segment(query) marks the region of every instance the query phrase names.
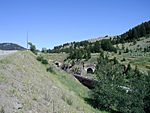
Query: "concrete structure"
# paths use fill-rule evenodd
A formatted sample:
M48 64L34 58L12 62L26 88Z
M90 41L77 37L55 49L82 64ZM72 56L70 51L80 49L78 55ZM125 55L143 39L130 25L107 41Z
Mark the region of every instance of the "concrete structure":
M82 82L82 84L90 89L93 89L94 87L94 82L97 82L95 80L91 79L88 78L77 74L74 74L74 77L80 81L81 84Z
M54 64L58 67L59 67L63 64L61 62L57 61L55 61Z
M95 65L87 65L89 66L85 66L84 69L87 73L92 73L90 74L94 73L96 68L95 69Z

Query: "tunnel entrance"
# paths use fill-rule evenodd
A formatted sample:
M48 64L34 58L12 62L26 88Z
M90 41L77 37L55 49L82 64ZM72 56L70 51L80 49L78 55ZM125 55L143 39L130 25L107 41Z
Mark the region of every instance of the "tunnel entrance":
M59 62L55 62L55 65L58 67L60 67L60 63Z
M87 73L93 74L94 72L92 68L88 68L87 71Z

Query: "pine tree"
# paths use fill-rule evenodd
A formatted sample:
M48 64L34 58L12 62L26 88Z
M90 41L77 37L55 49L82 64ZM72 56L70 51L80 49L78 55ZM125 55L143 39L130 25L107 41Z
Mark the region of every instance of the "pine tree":
M133 36L136 40L138 37L137 30L134 28L133 31Z
M36 50L36 46L34 45L30 42L28 43L30 46L30 50L35 54L37 54Z
M146 35L146 30L144 25L143 23L140 27L140 35L141 37Z

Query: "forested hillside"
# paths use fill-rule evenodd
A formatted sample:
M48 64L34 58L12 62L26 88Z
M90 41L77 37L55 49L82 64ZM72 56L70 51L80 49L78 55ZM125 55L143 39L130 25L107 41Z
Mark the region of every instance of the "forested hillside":
M123 43L128 42L132 42L137 40L141 37L148 37L148 36L150 33L150 21L146 22L145 22L131 29L124 33L119 36L117 36L117 37L113 39L113 44Z
M0 50L25 50L27 49L17 44L11 43L0 43Z

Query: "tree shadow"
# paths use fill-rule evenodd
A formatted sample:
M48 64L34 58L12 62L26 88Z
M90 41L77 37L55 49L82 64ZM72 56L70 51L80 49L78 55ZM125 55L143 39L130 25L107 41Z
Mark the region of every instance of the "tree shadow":
M94 108L97 109L102 110L100 111L105 111L111 113L122 113L120 112L109 108L103 107L105 106L101 105L96 104L96 103L93 99L89 98L84 98L85 101Z

